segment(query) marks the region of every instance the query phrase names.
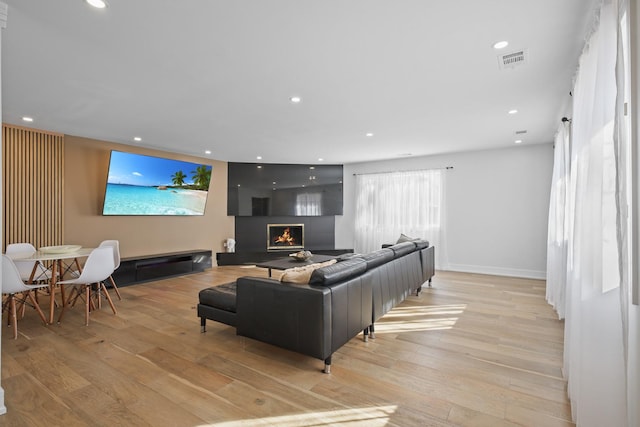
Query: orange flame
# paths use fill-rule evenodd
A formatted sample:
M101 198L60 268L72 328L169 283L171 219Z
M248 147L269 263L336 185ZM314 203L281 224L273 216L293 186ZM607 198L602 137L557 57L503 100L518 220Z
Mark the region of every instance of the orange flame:
M283 230L283 231L282 235L278 236L274 239L274 243L279 244L293 245L295 244L295 240L292 235L291 237L289 226Z

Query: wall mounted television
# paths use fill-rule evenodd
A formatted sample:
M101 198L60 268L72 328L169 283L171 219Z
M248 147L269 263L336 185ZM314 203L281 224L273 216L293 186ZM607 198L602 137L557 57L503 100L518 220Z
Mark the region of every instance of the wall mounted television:
M213 166L177 160L112 150L111 151L103 210L102 215L169 215L173 216L196 215L204 215L211 176Z
M227 214L231 216L327 216L343 214L343 165L275 164L249 163L237 163L229 162L228 167L228 187Z

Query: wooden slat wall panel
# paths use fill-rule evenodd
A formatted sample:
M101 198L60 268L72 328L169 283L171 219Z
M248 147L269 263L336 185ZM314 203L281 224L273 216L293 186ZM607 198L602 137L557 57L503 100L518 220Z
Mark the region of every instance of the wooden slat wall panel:
M4 229L3 253L8 243L27 242L31 243L36 247L63 244L64 224L64 135L8 125L3 125L3 194Z

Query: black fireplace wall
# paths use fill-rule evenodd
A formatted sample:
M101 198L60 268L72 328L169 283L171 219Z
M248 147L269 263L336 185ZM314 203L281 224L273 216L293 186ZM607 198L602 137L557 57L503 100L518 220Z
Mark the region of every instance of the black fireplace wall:
M261 217L235 216L235 230L236 252L254 252L267 251L267 224L304 224L304 241L306 250L331 250L335 249L335 216L315 216L311 217L289 216L267 216Z

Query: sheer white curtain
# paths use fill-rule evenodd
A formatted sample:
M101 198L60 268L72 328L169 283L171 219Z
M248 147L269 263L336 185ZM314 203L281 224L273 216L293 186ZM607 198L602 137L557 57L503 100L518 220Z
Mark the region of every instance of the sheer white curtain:
M566 307L564 368L574 420L579 426L627 426L626 387L626 372L624 358L622 311L620 293L619 253L617 243L617 222L616 187L617 171L615 162L613 138L616 98L617 4L615 0L604 1L599 11L597 27L590 36L581 58L573 92L573 113L568 201L569 229L567 249Z
M617 175L616 203L619 209L617 214L620 287L620 297L626 377L626 390L628 417L627 421L629 425L640 425L640 410L638 406L638 393L640 389L640 378L638 364L640 348L640 312L637 306L632 305L632 289L631 284L632 268L638 268L637 263L632 262L630 239L631 230L629 201L633 200L631 193L631 178L633 167L631 160L631 126L628 111L633 112L631 97L631 72L630 17L629 0L618 0L618 19L616 77L617 88L614 136L614 146ZM636 52L640 52L639 46L635 45ZM640 43L636 37L635 44ZM635 1L636 9L639 3ZM636 26L638 21L636 16Z
M443 204L444 178L441 170L421 170L401 172L356 175L355 251L364 253L379 249L383 243L395 243L402 234L412 237L428 240L436 249L436 268L440 268L438 250L443 240L442 214Z
M621 0L618 4L617 56L616 67L616 83L617 87L616 96L614 128L613 138L614 142L615 166L617 171L616 190L617 222L618 227L617 246L619 256L618 261L621 291L620 293L621 301L625 355L628 349L627 340L629 321L629 307L631 290L630 285L630 251L628 238L630 229L629 222L629 215L630 185L628 185L629 175L631 169L630 126L626 106L630 104L630 73L628 11L628 4L627 0Z
M556 310L560 319L565 318L567 261L567 251L569 230L568 223L569 219L568 208L568 185L570 170L570 122L563 122L556 135L554 145L554 168L553 168L548 227L546 299Z

